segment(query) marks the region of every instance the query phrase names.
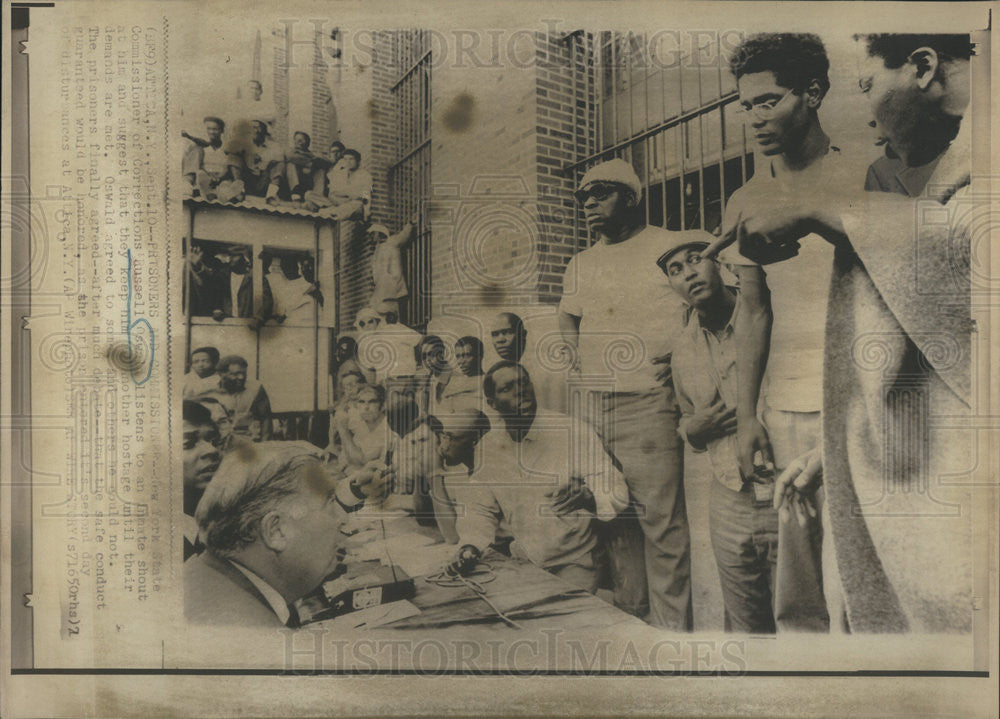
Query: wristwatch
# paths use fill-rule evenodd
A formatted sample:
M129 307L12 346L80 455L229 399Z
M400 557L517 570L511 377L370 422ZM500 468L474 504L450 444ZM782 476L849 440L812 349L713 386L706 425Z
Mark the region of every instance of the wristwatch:
M357 483L353 478L349 483L350 490L355 497L362 501L366 499L366 496Z
M357 511L364 506L365 495L361 491L352 479L346 484L342 482L335 491L334 496L335 500L345 512L349 513Z

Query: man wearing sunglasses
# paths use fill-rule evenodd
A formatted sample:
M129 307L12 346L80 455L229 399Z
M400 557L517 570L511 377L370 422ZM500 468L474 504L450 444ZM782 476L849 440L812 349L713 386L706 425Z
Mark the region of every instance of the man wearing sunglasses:
M591 390L596 416L588 416L620 463L634 501L641 533L637 532L635 516L613 519L605 529L616 590L615 604L624 610L641 616L648 602L650 624L675 630L691 630L690 542L683 491L683 445L677 432L677 409L669 379L669 355L672 341L681 331L681 303L655 262L680 234L692 241L709 242L714 238L703 230L676 233L645 225L640 212L641 184L631 165L619 158L593 166L584 176L576 195L589 226L600 239L570 260L564 278L558 321L564 339L576 352L578 371Z

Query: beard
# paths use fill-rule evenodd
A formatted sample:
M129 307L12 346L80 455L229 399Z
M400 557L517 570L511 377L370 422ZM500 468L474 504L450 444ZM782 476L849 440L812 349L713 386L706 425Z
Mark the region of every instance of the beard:
M245 390L245 381L223 379L222 384L225 390L231 393L237 393Z
M957 135L962 117L946 114L938 102L923 102L918 89L895 89L887 92L876 114L876 119L889 137L890 147L911 167L925 165L940 155Z

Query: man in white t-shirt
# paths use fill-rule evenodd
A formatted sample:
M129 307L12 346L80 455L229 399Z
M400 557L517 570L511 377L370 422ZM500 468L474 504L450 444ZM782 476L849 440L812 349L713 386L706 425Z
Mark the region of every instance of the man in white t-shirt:
M635 504L645 542L629 542L627 521L612 522L607 542L616 586L616 604L627 612L639 609L634 593L648 583L649 623L677 630L691 630L690 542L683 491L683 445L677 432L678 410L669 380L669 356L672 340L682 332L681 301L656 263L677 234L644 224L638 212L642 189L636 173L627 162L617 159L596 165L585 174L577 194L589 227L599 235L599 241L570 260L565 273L558 320L565 341L577 349L578 380L590 390L589 412L603 439L620 462ZM705 231L688 231L692 241L709 242L714 238ZM644 566L646 582L640 577Z
M204 122L207 140L193 137L185 132L181 134L193 143L185 154L183 171L188 182L197 189L200 196L207 200L218 200L222 202L239 201L243 199L244 189L242 183L237 180L238 163L225 149L222 137L225 130L225 123L220 117L206 116Z
M216 366L220 358L220 351L216 348L209 345L192 350L190 357L190 371L184 375L183 388L183 396L187 399L194 399L214 389L218 386L219 377L216 373Z
M762 453L757 465L774 463L779 473L796 458L821 444L824 338L834 247L814 236L804 237L792 255L763 267L742 254L735 245L720 252L720 260L732 266L740 281L746 314L737 327L739 385L737 451L741 473L746 480L755 474L754 453ZM723 240L736 241L743 209L754 206L762 196L784 195L827 196L864 181L862 170L846 161L821 127L818 111L829 87L828 62L822 41L813 34L759 34L748 38L733 54L729 65L736 78L748 134L754 139L763 157L753 177L732 195L724 217ZM775 617L779 629L824 631L830 627L823 587L821 559L822 531L819 518L811 518L804 529L794 517L787 516L780 522L777 578L775 590Z
M397 309L397 314L402 315L401 303L405 301L409 292L403 268L402 252L411 239L419 222L419 216L415 213L405 225L395 234L390 234L387 227L381 224L373 224L368 230L368 235L374 247L371 263L372 278L374 285L371 302L375 304L383 302L392 303Z
M497 532L504 524L513 536L511 556L530 561L575 586L593 593L598 588L601 558L597 528L600 523L613 520L630 502L623 476L590 426L576 418L539 408L530 376L520 364L507 359L495 364L484 377L484 394L501 419L496 428L484 435L479 450L482 458L468 482L454 482L448 489L459 511L455 526L461 546L450 569L464 574L496 539Z
M239 162L238 177L243 183L247 195L265 198L270 203L277 201L280 184L285 171L285 152L271 136L265 118L251 120L252 140L234 153Z

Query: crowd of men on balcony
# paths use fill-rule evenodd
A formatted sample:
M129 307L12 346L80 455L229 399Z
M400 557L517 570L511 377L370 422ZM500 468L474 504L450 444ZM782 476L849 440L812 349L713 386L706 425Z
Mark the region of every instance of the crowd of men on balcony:
M971 506L968 487L938 478L959 477L973 465L970 433L927 421L929 416L962 417L970 412L972 320L969 299L969 229L958 216L940 224L915 224L915 197L949 210L965 197L970 181L968 126L970 43L967 35L870 35L857 37L863 51L859 87L868 97L888 154L866 170L844 157L820 124L820 108L830 86L824 44L814 35L766 34L748 37L730 60L747 126L763 158L753 178L730 198L719 237L701 230L673 232L645 225L638 210L644 189L630 163L617 158L590 167L575 194L597 243L573 256L566 270L558 318L569 362L561 372L527 352L523 318L510 311L497 313L488 333L499 360L484 370L483 340L464 335L452 345L399 324L399 297L380 297L357 314L357 337L340 339L334 371L338 393L327 446L314 449L310 466L323 467L337 487L335 513L384 500L388 487L405 488L417 511L457 545L452 571L466 573L489 548L528 560L586 590L611 589L616 606L664 629L692 630L691 551L684 483L711 482L709 521L728 629L735 631L971 632ZM186 507L193 512L191 546L204 542L210 562L233 564L273 587L286 587L275 526L260 523L266 511L282 517L281 499L265 507L245 500L269 481L258 470L263 444L251 464L238 452L224 453L226 439L204 401L208 396L245 414L231 428L265 422L263 405L238 399L251 390L232 373L248 364L228 357L216 388L198 365L184 409ZM709 477L684 472L684 443L708 456ZM269 565L246 550L259 542L275 554ZM588 399L569 403L566 389L576 384ZM288 482L287 464L275 463L274 481ZM236 523L245 534L236 545L224 534ZM961 508L949 517L937 510L942 503ZM213 491L215 471L225 476L225 486Z
M226 138L227 122L218 116L204 117L205 137L197 137L185 132L181 134L189 141L181 164L186 186L186 196L227 203L241 203L250 198L258 198L269 206L303 209L334 219L368 218L373 177L361 166L361 154L338 141L331 142L322 156L312 151L310 134L300 130L294 132L292 147L285 147L273 138L266 118L236 121L234 137Z

